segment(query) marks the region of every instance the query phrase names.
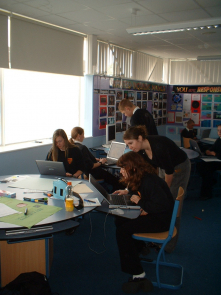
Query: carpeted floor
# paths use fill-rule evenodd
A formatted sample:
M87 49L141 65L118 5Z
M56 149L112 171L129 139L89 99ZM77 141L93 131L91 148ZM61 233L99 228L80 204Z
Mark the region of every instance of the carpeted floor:
M120 266L115 236L114 216L107 216L103 213L93 212L86 215L84 219L80 220L80 225L73 235L68 236L63 233L54 235L54 257L49 280L50 285L53 292L60 295L105 295L124 294L121 289L122 283L128 280L129 276L121 271ZM188 198L184 200L182 219L179 240L176 248L174 252L170 254L166 254L167 259L176 263L182 264L184 268L183 286L178 290L169 290L156 288L148 294L165 295L175 294L178 295L216 295L221 294L221 281L220 277L221 265L221 220L220 216L221 208L221 197L216 197L205 201L201 201L197 198ZM147 276L151 278L152 268L147 265L144 265ZM166 273L165 279L174 279L177 274ZM100 254L95 253L89 249L88 243L92 224L92 229L90 245L92 249ZM104 223L106 219L105 231L106 237L105 242L106 252L103 246L104 234ZM154 250L153 251L150 255L155 255ZM139 294L145 294L140 291Z

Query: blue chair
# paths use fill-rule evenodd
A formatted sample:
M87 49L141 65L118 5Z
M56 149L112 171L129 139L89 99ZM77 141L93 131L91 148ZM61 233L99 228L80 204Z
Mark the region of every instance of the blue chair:
M157 265L156 266L156 281L152 281L152 284L160 288L174 289L178 289L181 287L183 279L183 268L181 265L168 262L166 262L165 257L164 249L168 242L177 234L177 230L175 226L176 218L179 217L181 209L182 199L183 199L184 191L182 187L180 187L178 193L177 199L175 201L173 212L170 225L169 231L158 233L135 233L132 237L137 240L141 240L145 242L145 243L149 243L150 242L159 244L161 246L159 251L157 255L157 259L152 261L153 260L145 259L147 260L141 258L141 261L145 263L149 263ZM162 283L160 280L160 266L172 267L173 268L180 269L180 281L177 285Z

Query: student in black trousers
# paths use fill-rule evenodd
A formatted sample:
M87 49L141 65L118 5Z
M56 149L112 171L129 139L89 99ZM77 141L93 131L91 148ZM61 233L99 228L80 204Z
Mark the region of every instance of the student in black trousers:
M84 129L80 127L74 127L71 131L71 139L69 140L71 143L76 145L81 151L83 155L83 159L85 168L84 172L87 177L90 173L95 179L104 179L104 182L111 185L114 191L120 187L122 187L117 178L113 175L104 169L103 169L102 165L106 162L106 158L95 158L86 146L82 144L82 143L84 139Z
M221 162L213 160L215 161L206 162L202 160L201 162L197 163L197 169L202 178L202 182L200 198L203 200L206 200L212 198L212 187L215 182L214 176L214 172L217 170L221 170ZM218 138L215 142L205 153L210 156L214 156L220 160L221 160L221 124L217 126Z
M180 185L184 190L184 194L185 193L189 179L191 167L191 164L188 158L186 153L176 145L173 141L168 138L164 136L158 136L147 135L146 127L142 126L135 126L128 129L124 134L123 139L130 149L141 154L144 159L155 168L160 168L159 176L164 179L170 189L174 199L175 200L177 196ZM168 252L172 252L175 248L178 238L181 216L176 221L177 234L167 245L165 249ZM165 170L165 175L161 172ZM181 206L182 209L182 203Z
M122 271L132 275L128 282L123 284L123 291L127 293L135 293L140 290L147 292L152 290L152 283L148 280L140 262L139 255L145 244L143 241L138 241L132 238L133 233L158 232L167 231L170 225L174 204L174 199L165 181L158 176L154 168L143 160L142 156L137 153L129 152L120 157L117 164L121 168L122 180L127 186L128 190L119 190L114 193L121 194L129 193L132 201L141 207L141 212L139 217L135 219L129 219L117 216L115 220L116 228L116 236L120 258Z

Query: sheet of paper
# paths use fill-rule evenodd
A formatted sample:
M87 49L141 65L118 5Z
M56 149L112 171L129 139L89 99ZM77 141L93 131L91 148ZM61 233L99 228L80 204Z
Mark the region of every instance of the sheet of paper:
M11 183L10 182L9 187L13 187L27 189L33 190L48 191L52 191L53 187L53 181L57 180L55 179L43 178L33 177L29 177L23 180L13 183ZM75 181L69 180L72 182L72 186L76 186L78 184L82 182L73 180Z
M18 211L13 209L6 205L2 203L0 203L0 217L2 217L10 215L17 213L22 213Z
M217 159L209 158L201 158L203 161L208 162L220 162L221 160Z
M84 205L84 207L94 207L101 206L101 204L99 200L97 199L99 198L90 198L88 194L83 194L81 193L80 195L83 201ZM73 196L74 204L77 205L78 205L79 201L78 198L74 197Z

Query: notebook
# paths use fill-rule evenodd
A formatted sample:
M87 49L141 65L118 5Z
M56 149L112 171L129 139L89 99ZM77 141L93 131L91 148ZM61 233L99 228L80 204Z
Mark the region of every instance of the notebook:
M190 142L190 145L191 149L197 152L198 152L199 156L202 158L210 158L217 159L215 156L207 155L202 154L202 153L197 142L193 140L188 141Z
M63 162L50 161L42 160L36 160L36 163L40 174L43 175L51 175L62 176L66 176L66 173L65 168Z
M96 190L100 192L100 193L107 202L109 204L109 208L113 208L130 209L140 209L140 206L139 206L131 201L130 200L131 195L126 195L108 194L106 191L97 181L96 178L95 180L91 174L89 174L89 182L93 185Z
M124 153L126 146L126 144L125 143L112 141L110 148L107 155L107 159L106 163L103 164L107 166L115 165L117 165L116 164L118 160Z

